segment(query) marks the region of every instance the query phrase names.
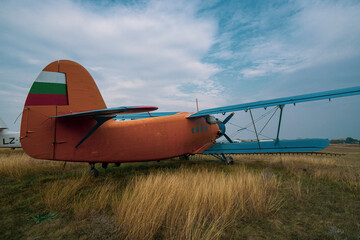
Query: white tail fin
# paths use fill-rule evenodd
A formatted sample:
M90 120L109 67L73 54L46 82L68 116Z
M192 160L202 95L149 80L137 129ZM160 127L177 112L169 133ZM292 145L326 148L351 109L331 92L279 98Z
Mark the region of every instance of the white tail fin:
M6 125L2 119L0 119L0 148L13 148L13 149L22 147L21 146L20 141L20 136L19 132L13 132L9 131Z
M7 127L3 120L1 118L0 120L0 130L7 129Z

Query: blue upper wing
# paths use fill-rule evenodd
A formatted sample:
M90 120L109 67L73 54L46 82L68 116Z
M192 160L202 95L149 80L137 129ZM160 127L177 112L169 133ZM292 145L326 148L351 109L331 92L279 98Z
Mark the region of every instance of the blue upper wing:
M229 112L267 107L272 106L300 103L301 102L314 101L318 100L349 96L356 95L360 94L360 86L356 87L327 91L288 97L269 100L240 104L221 107L203 110L189 116L188 118L192 118L214 114Z

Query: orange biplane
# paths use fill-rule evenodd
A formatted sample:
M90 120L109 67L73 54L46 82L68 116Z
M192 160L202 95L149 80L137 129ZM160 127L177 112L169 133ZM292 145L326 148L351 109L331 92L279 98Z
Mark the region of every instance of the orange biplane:
M90 163L92 173L96 175L95 163L101 163L104 168L110 163L134 162L159 160L194 154L210 154L224 161L232 164L232 158L224 155L233 153L280 152L299 152L320 150L328 146L328 139L279 140L279 134L283 109L284 105L360 94L360 87L350 88L330 91L229 106L204 110L196 113L179 112L151 113L158 107L144 106L107 108L101 95L93 79L87 70L77 63L67 60L59 60L51 63L44 68L31 87L24 106L20 130L21 144L25 152L33 158L66 161L86 162ZM222 122L211 115L243 110L251 112L251 109L278 106L280 113L277 135L274 141L242 143L234 143L225 133L225 125L233 115L233 112ZM218 144L214 141L223 135L230 143ZM134 119L130 121L119 121L124 118Z

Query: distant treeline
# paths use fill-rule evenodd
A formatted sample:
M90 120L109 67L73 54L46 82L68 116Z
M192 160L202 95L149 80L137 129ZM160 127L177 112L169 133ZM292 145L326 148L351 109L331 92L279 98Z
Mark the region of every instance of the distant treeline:
M343 139L345 138L337 139L331 139L330 142L332 144L359 144L359 140L357 139L352 138L350 137L346 137L348 138Z

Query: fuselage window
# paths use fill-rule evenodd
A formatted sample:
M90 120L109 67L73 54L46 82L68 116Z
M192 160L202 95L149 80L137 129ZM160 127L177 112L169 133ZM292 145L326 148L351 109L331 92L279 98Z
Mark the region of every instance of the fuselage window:
M209 130L208 129L206 125L204 126L197 127L196 130L195 129L195 128L192 128L191 130L194 135L195 132L196 131L196 134L197 133L205 131Z

